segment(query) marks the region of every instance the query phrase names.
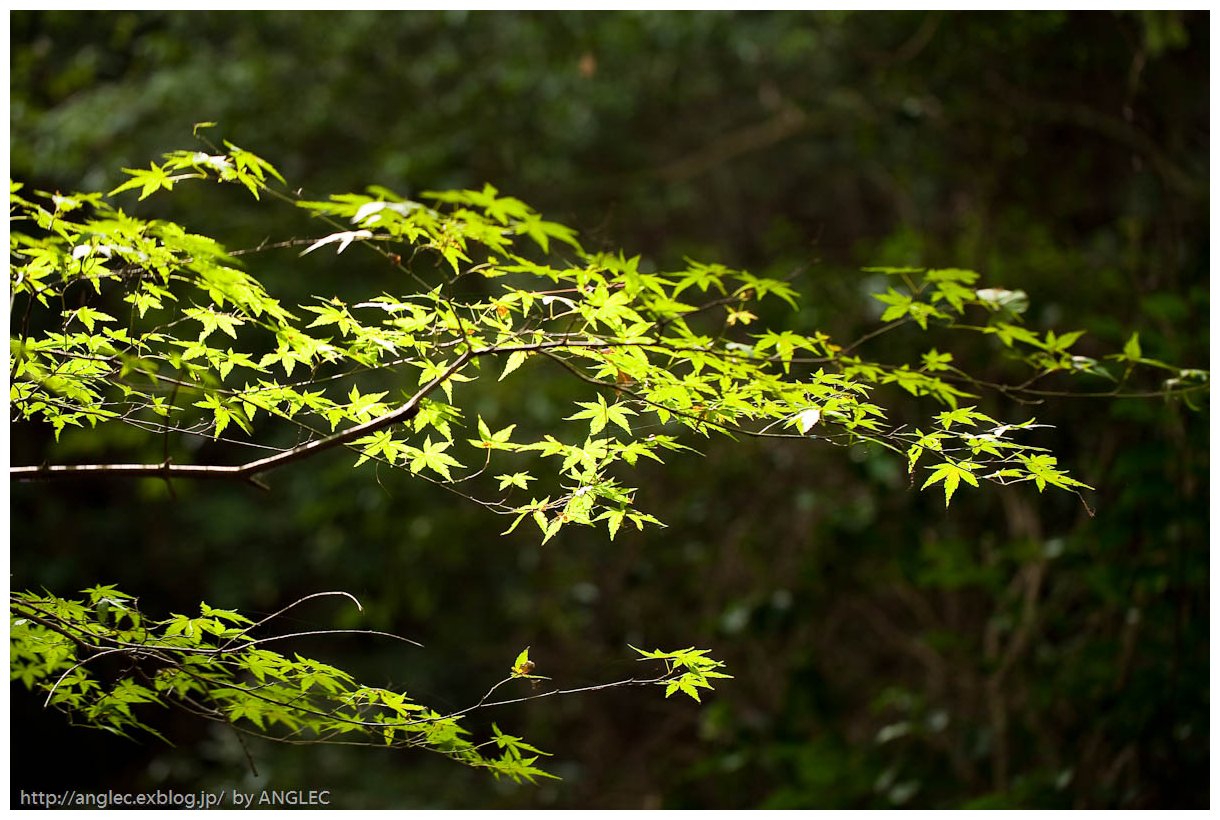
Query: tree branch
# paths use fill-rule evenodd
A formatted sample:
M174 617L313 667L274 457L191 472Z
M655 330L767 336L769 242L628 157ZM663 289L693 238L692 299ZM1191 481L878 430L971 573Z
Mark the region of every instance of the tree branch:
M268 457L233 466L201 465L175 465L167 461L160 464L117 464L43 465L10 468L10 478L21 481L42 480L100 474L107 476L241 480L267 490L266 485L257 478L262 473L309 458L319 453L348 444L357 439L388 426L408 421L418 414L420 402L470 361L474 354L468 350L460 355L457 360L395 411L323 438L308 442Z

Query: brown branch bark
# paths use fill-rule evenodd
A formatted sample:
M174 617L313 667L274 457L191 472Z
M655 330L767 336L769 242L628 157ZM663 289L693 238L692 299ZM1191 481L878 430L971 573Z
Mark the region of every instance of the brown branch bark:
M564 339L529 344L507 345L476 349L468 348L442 373L422 388L403 405L393 412L326 437L307 442L274 455L237 465L177 465L167 460L160 463L44 465L9 467L10 480L34 481L97 476L111 477L241 481L265 490L269 488L257 477L274 469L306 459L325 451L342 446L371 433L392 425L409 421L418 413L420 401L444 383L471 360L480 356L526 351L547 354L552 349L602 347L609 345L656 347L667 347L656 340L621 342L605 339ZM582 378L601 387L616 387L592 380L577 373ZM756 436L795 437L764 433L748 433Z
M108 477L140 477L239 480L267 489L257 476L271 470L306 459L325 451L348 444L357 439L391 425L408 421L418 413L420 401L446 381L473 358L475 352L467 350L451 365L395 411L323 438L308 442L276 454L239 465L177 465L167 462L159 464L111 464L45 465L10 468L10 478L25 481L100 475Z

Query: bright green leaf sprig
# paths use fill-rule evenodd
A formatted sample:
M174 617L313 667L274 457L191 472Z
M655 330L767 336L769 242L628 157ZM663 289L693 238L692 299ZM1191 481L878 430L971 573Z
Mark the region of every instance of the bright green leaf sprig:
M630 647L642 656L641 660L649 659L662 660L666 665L666 677L656 682L666 687L665 695L666 699L676 692L682 692L699 703L700 699L699 688L711 690L714 688L709 679L717 678L728 679L733 677L717 670L724 667L724 663L708 657L710 650L698 650L692 647L668 652L660 650L646 651L634 647Z

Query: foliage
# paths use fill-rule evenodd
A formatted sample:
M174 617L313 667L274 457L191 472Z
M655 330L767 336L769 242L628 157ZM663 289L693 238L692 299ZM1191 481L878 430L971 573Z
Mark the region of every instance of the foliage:
M632 481L642 507L664 519L669 529L566 527L540 550L531 521L499 540L509 520L463 512L444 488L336 451L276 473L272 494L231 482L81 480L12 486L13 586L71 591L119 576L151 612L195 612L200 598L258 616L319 588L352 589L365 605L312 626L372 627L425 640L432 651L404 653L397 642L346 640L301 650L384 686L400 680L438 709L478 701L482 679L506 668L505 648L526 646L557 680L599 681L625 646L715 646L737 679L698 711L657 700L558 698L500 708L498 724L564 756L540 788L509 789L434 754L403 758L370 750L248 742L270 783L312 785L321 767L353 807L958 807L976 801L1023 807L1196 807L1208 803L1208 419L1176 401L1026 396L980 393L959 402L997 419L1053 425L1019 432L1088 484L1092 519L1071 493L959 488L945 516L941 485L907 493L906 454L749 438L694 458L641 459ZM17 12L12 15L12 173L42 191L110 190L169 147L201 116L226 123L243 147L275 146L275 166L312 200L375 179L418 201L422 189L479 189L489 179L580 233L585 248L629 248L647 270L683 270L685 255L788 281L801 295L798 313L772 298L752 326L854 339L876 327L865 292L886 292L885 274L858 275L861 265L974 268L995 288L1028 294L1024 323L1041 334L1087 330L1072 352L1105 361L1137 332L1143 356L1207 368L1209 298L1207 16L1196 12L1043 13L245 13ZM227 788L246 758L233 733L164 718L172 746L107 742L105 734L74 731L19 686L14 687L15 785ZM531 359L516 376L455 385L474 438L477 416L521 442L556 435L594 394L564 372ZM335 257L338 241L300 259L304 245L249 256L257 280L288 308L334 294L351 304L406 288L400 272L354 244ZM263 200L226 195L227 186L181 183L125 210L170 219L236 247L331 233ZM56 443L47 424L19 421L11 435L14 464L161 462L162 440L127 425L69 426ZM1025 379L989 340L932 326L927 337L913 323L870 342L871 359L917 363L932 345L971 375L1000 385ZM237 464L246 459L222 438L192 437L175 464ZM926 398L897 401L880 391L890 417L936 433ZM1038 384L1049 392L1109 392L1108 382L1056 373ZM913 476L921 487L936 461L922 454ZM407 387L388 375L361 393ZM1150 378L1121 392L1157 392Z
M504 454L533 454L559 462L542 499L476 498L492 512L535 521L546 543L566 525L604 522L611 539L625 520L640 528L657 520L633 509L634 488L623 486L611 469L687 448L674 433L784 437L842 443L866 442L906 453L911 473L926 452L940 459L923 485L943 484L947 504L961 481L1032 482L1072 490L1087 486L1065 475L1040 448L1012 440L1035 421L1003 422L958 402L971 379L933 347L916 367L865 361L820 333L744 329L757 317L750 309L768 296L796 306L789 284L699 262L671 275L640 271L639 257L583 252L573 233L488 185L480 191L434 192L431 206L399 197L385 189L296 204L328 220L358 226L309 241L301 257L333 243L339 255L357 241L407 272L420 286L413 295L379 295L353 305L333 297L287 310L219 243L172 222L131 217L98 194L13 196L16 223L39 228L44 235L14 232L13 410L19 418L43 420L55 430L116 421L164 436L166 459L148 467L44 466L16 471L21 478L99 468L114 474L247 478L340 444L359 451L358 466L371 459L465 491ZM1023 385L998 389L1023 394L1037 378L1058 372L1080 372L1121 381L1097 360L1071 353L1081 332L1039 335L1023 327L1008 292L974 289L978 274L962 270L877 269L903 281L879 294L885 331L912 321L926 331L930 322L994 336L1036 375ZM586 437L513 442L514 423L494 431L479 415L474 458L463 456L453 429L465 419L454 399L455 385L473 380L500 358L499 382L531 361L559 366L598 391L566 420L587 423ZM228 154L176 151L147 170L125 169L132 178L107 196L139 188L141 200L186 179L210 179L244 185L256 198L275 168L228 142ZM253 447L261 417L297 426L303 442L239 467L172 464L171 435L236 434ZM934 433L896 428L870 394L888 383L952 408L936 415ZM1127 368L1147 364L1176 373L1165 395L1188 395L1206 386L1206 374L1141 358L1135 335L1115 360ZM393 368L417 375L417 391L361 390L358 378ZM523 257L522 238L546 254L554 239L568 246L572 259L558 268ZM497 491L528 488L538 467L499 474ZM431 252L445 262L431 282L409 267L420 252ZM499 285L499 293L470 297L472 278ZM126 304L124 321L87 302ZM684 294L714 296L703 303L683 301Z
M758 302L772 297L795 307L796 292L786 283L695 261L676 274L643 272L638 257L584 252L574 233L493 188L425 194L430 204L404 199L383 188L296 204L341 229L315 240L295 240L302 258L331 244L339 255L355 242L388 260L418 283L412 295L381 295L353 305L334 297L287 309L219 242L173 222L133 217L109 202L116 194L138 189L140 201L189 179L242 184L257 200L279 174L270 163L226 141L225 153L175 151L106 194L24 194L14 185L13 319L11 404L16 417L47 422L58 436L69 426L123 423L163 438L165 458L159 465L45 465L14 469L15 477L39 479L87 471L108 475L246 479L339 445L357 451L356 466L372 461L439 483L495 513L513 517L505 535L529 517L547 543L567 525L604 526L612 540L626 520L638 528L661 522L634 507L635 489L622 484L615 468L688 448L677 434L778 437L846 444L864 442L905 453L912 474L925 453L934 461L922 488L942 485L946 507L961 484L1028 482L1078 492L1088 486L1066 474L1043 448L1013 440L1035 420L1004 423L958 401L980 385L952 365L952 355L931 349L917 366L868 362L822 333L750 332ZM95 586L86 604L27 593L14 598L14 678L47 686L49 702L87 723L122 733L141 725L131 705L171 699L211 718L326 740L379 733L386 745L421 745L518 780L539 774L516 740L497 734L503 757L487 761L456 722L399 694L357 685L349 674L312 660L277 656L248 634L257 625L236 613L202 605L200 618L179 615L150 625L121 592ZM1028 391L1035 378L1061 371L1125 381L1098 361L1071 353L1080 333L1039 335L1023 327L1013 294L973 288L979 276L969 270L884 269L902 283L881 293L883 331L909 323L991 335L1037 375L1011 392ZM454 393L489 372L499 381L542 362L557 366L596 390L558 436L513 442L514 423L495 430L479 415L465 456L455 430L467 419ZM198 435L276 450L273 422L295 425L299 443L238 466L174 463L175 440ZM637 652L666 662L666 697L680 691L697 700L722 665L694 650ZM895 427L872 396L888 384L951 408L936 414L934 433ZM1166 396L1197 393L1208 375L1141 358L1137 336L1113 359L1128 371L1138 363L1176 372ZM87 674L87 663L112 653L165 666L153 674L127 672L108 688ZM392 370L414 376L416 390L362 390L360 380ZM526 257L525 241L546 255L557 242L568 257L557 267ZM526 648L513 664L512 677L535 678ZM476 483L493 465L504 472L494 492ZM429 253L439 259L431 271L415 258ZM548 489L540 499L528 485L535 480ZM545 471L536 462L550 458L559 468ZM473 279L499 286L484 294Z
M134 731L160 735L139 711L147 704L182 709L203 719L228 724L242 732L294 744L331 743L425 749L517 782L552 776L534 764L546 753L493 726L494 738L476 744L460 721L470 711L497 704L488 701L501 686L517 678L548 679L528 672L534 668L526 649L519 655L510 677L498 682L474 707L443 715L401 692L358 684L348 672L295 653L290 657L265 648L267 644L318 633L301 632L257 637L251 634L306 600L302 600L256 622L236 612L201 604L199 617L176 614L165 620L150 620L138 609L136 598L109 585L99 585L84 591L85 601L19 592L11 597L11 676L29 688L46 692L45 704L63 712L72 720L128 738ZM665 671L656 678L622 681L600 687L655 683L667 686L666 697L677 689L699 701L694 685L710 689L707 677L730 677L712 670L723 665L691 649L641 654L666 661ZM376 631L360 633L396 638Z
M657 681L666 687L666 698L678 691L684 693L699 702L698 688L713 689L712 685L708 682L708 678L728 678L732 676L714 670L725 665L706 656L709 650L698 650L691 648L670 652L659 650L648 651L636 649L645 659L660 659L666 661L667 671L671 673L681 672L671 680Z

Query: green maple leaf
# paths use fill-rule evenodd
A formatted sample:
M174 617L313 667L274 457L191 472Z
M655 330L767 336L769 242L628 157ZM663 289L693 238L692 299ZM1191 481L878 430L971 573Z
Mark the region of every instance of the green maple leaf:
M576 402L585 409L564 419L573 420L584 418L590 419L590 436L595 435L602 430L610 422L614 423L630 434L631 430L627 416L637 413L622 404L606 405L604 398L599 394L596 402Z
M451 444L444 441L433 443L429 436L425 441L422 449L414 450L414 457L410 466L411 472L418 472L425 468L431 469L444 477L448 482L452 479L449 467L462 467L459 462L444 452Z
M962 424L968 426L976 426L979 421L996 423L995 419L976 411L974 405L940 413L936 417L938 421L946 431L954 424Z
M511 486L515 486L524 489L528 489L527 482L537 479L528 473L520 472L512 474L504 474L496 476L500 483L498 489L503 490Z
M512 433L517 425L513 424L493 433L480 416L478 420L478 428L480 439L468 439L469 443L475 447L489 450L493 449L510 450L516 449L516 445L512 444L510 440Z
M932 474L920 489L924 489L938 482L942 482L945 492L945 502L947 507L952 496L962 480L974 487L978 487L978 481L971 471L978 466L970 462L961 462L955 463L946 461L934 468Z
M1094 488L1070 477L1057 468L1057 459L1049 455L1041 454L1031 456L1019 455L1020 459L1024 463L1040 492L1049 484L1064 489L1075 487L1090 489Z

